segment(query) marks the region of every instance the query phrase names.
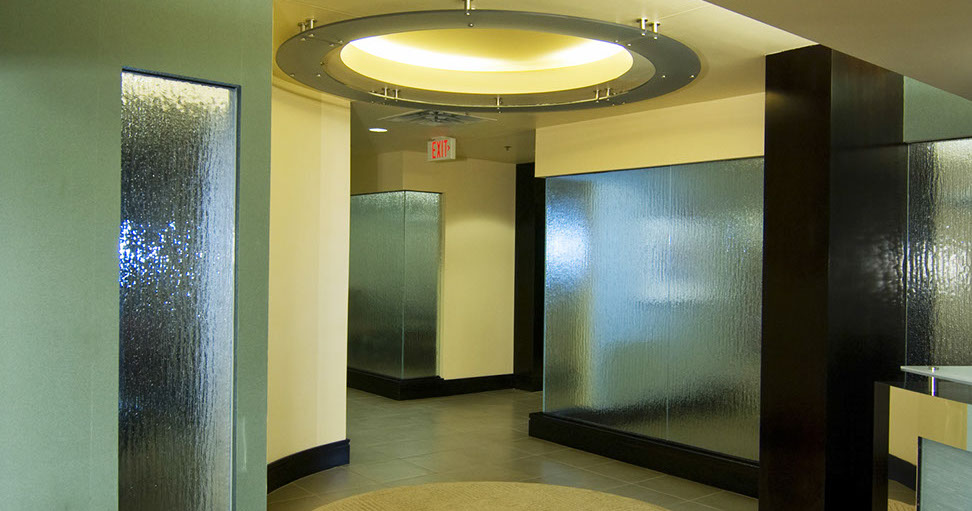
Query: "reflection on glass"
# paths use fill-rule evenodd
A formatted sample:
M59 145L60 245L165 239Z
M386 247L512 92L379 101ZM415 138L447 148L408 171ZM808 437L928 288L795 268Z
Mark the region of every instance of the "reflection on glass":
M547 236L545 309L545 411L747 459L758 459L758 432L762 242L762 159L747 159L547 179Z
M972 365L972 139L914 144L910 145L908 293L907 365Z
M120 264L119 506L121 510L213 510L230 508L232 481L233 360L235 293L234 264L236 189L237 113L236 90L128 72L122 74L122 143Z
M436 376L436 363L437 297L440 254L440 195L435 193L398 191L353 196L351 200L351 224L348 367L400 379Z

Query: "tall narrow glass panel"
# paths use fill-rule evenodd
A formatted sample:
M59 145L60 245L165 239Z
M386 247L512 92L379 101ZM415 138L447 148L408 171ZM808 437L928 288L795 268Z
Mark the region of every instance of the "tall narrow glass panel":
M440 194L406 191L405 196L405 253L404 278L405 282L403 328L404 332L403 365L403 375L405 379L435 376L437 372L436 352L438 319L437 304L439 278L440 242Z
M235 89L128 72L122 74L120 281L119 497L120 510L225 510L231 507L232 476L235 303L235 235L237 155L237 94Z
M402 319L404 315L404 236L404 192L390 192L353 196L351 200L350 221L349 326L348 367L396 378L402 378Z
M670 349L668 363L670 377L669 440L753 460L758 459L763 207L763 168L761 159L745 159L685 165L672 168L672 239Z
M907 360L908 365L972 365L972 139L914 144L910 145L909 180L909 214Z
M351 200L351 225L348 363L350 368L400 379L436 376L437 306L439 267L441 252L440 195L436 193L404 191L354 195Z
M758 458L758 434L762 236L762 158L547 178L544 411L746 459Z

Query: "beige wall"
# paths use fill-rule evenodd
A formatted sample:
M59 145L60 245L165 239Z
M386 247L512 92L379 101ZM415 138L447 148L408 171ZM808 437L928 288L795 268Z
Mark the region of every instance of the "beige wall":
M917 465L918 445L918 438L923 437L961 449L967 449L968 432L969 405L916 392L890 387L890 400L889 453L901 459Z
M537 129L536 141L536 173L537 177L646 167L757 156L763 156L764 132L764 93L755 94L554 126Z
M349 228L350 154L350 112L348 104L317 94L292 92L275 83L272 93L269 334L268 387L268 462L309 448L345 439L346 394L345 390Z
M353 194L403 189L442 192L443 228L443 260L439 302L439 376L451 379L513 373L513 302L515 219L515 165L481 160L467 159L450 162L427 162L425 152L393 152L380 154L371 159L364 157L355 162L352 183Z

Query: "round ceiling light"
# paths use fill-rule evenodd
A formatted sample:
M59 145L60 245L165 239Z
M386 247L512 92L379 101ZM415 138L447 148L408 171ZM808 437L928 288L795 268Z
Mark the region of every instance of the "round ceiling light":
M482 10L450 10L398 13L349 20L305 30L282 44L277 53L277 65L291 76L305 85L354 100L421 108L431 107L467 111L537 111L597 107L641 100L671 92L691 82L699 73L700 63L696 53L678 41L647 30L595 20L540 13Z

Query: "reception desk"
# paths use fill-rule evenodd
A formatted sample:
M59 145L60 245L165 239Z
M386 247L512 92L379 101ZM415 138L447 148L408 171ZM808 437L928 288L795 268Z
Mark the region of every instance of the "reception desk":
M972 437L972 415L972 367L940 367L904 366L904 380L897 382L875 384L875 472L873 510L918 508L925 511L969 510L972 506L972 488L967 482L972 479Z

